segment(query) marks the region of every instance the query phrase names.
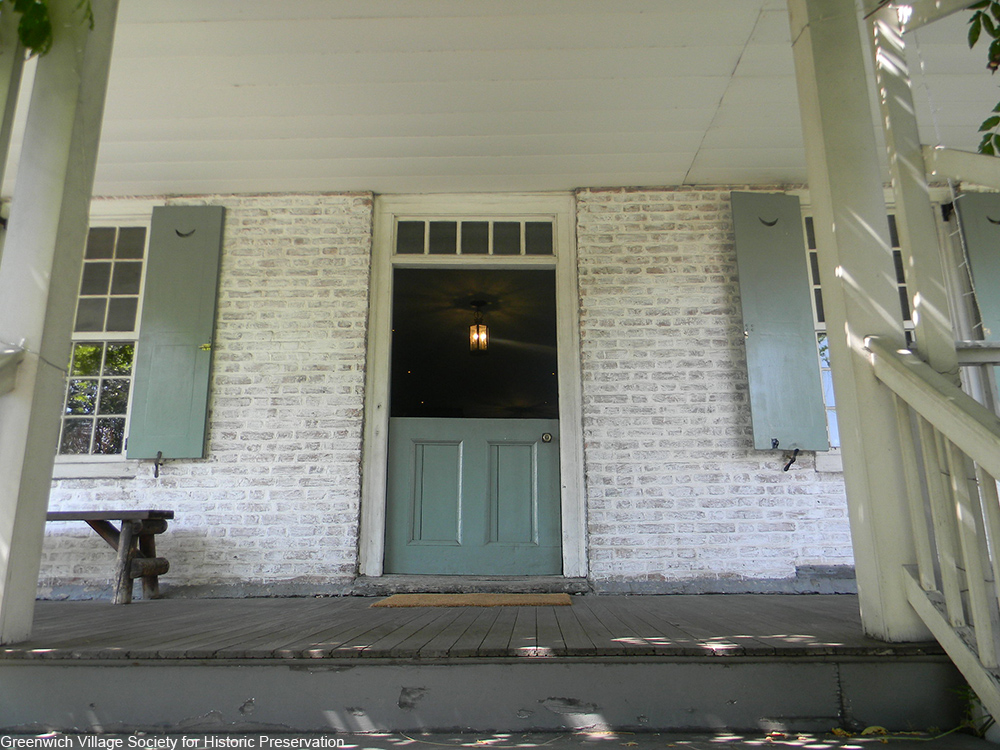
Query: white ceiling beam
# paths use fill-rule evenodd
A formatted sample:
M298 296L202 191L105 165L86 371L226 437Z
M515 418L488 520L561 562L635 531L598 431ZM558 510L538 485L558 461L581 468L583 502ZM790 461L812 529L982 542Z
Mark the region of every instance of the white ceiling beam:
M953 149L937 148L926 145L922 147L928 177L932 179L946 179L1000 189L1000 158L987 155Z
M892 5L901 9L909 8L909 17L900 19L904 25L904 31L908 32L957 12L965 10L977 0L909 0L905 2L888 2L884 0L865 0L864 5L865 16L867 17L884 5Z

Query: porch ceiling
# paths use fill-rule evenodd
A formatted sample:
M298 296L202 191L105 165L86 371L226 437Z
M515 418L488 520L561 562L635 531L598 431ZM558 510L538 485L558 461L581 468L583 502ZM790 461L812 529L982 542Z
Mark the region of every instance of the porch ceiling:
M374 190L380 192L563 190L581 186L804 183L805 168L785 0L281 0L122 0L95 192L99 195L149 195L171 193ZM978 124L1000 96L984 65L984 52L967 50L964 28L966 13L914 33L911 64L925 63L917 96L924 142L974 150ZM12 167L3 192L11 192Z

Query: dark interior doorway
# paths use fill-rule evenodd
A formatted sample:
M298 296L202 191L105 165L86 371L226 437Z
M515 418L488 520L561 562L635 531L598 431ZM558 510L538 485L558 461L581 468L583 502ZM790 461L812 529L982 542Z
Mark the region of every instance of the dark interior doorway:
M391 417L427 417L511 419L554 419L558 417L555 275L553 270L477 270L395 269L394 274L391 393ZM475 302L482 302L483 317L490 330L489 350L482 354L470 354L469 329L474 320Z

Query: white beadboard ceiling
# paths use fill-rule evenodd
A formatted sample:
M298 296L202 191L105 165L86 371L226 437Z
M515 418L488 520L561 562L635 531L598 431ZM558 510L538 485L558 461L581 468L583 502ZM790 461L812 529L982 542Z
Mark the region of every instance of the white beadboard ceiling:
M785 0L121 0L95 193L108 196L189 193L371 190L382 193L565 190L577 187L804 183L805 168ZM1000 98L997 82L986 72L984 50L967 50L964 12L908 36L923 141L974 151L978 124ZM17 167L10 166L5 194Z

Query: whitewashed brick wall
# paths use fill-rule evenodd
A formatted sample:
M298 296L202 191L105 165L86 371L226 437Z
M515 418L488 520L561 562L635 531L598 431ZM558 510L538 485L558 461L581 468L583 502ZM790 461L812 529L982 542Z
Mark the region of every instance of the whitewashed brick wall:
M356 570L364 370L373 197L367 194L341 195L210 196L166 202L225 205L226 217L211 388L208 459L168 462L155 480L150 463L143 463L136 479L56 481L49 506L54 509L106 507L160 507L176 510L176 519L157 544L173 566L164 583L231 585L248 592L260 583L260 594L332 589L350 584ZM42 594L72 593L79 587L102 587L111 574L112 550L82 523L48 524L41 574Z
M754 451L752 443L737 270L728 190L650 189L583 190L578 192L578 236L587 488L591 577L600 588L615 590L684 590L684 582L697 583L690 590L739 590L741 579L789 579L799 566L851 565L853 561L843 485L839 475L815 472L812 454L803 454L786 474L781 453Z
M753 580L788 580L800 566L851 565L852 558L843 487L838 475L816 473L809 453L783 473L782 454L752 450L738 283L727 190L617 189L578 192L578 231L590 567L595 586L603 591L754 590ZM149 463L141 464L137 478L60 480L54 484L51 508L164 507L178 514L158 543L173 567L164 584L194 587L194 593L269 594L348 591L356 572L364 371L372 210L370 194L344 195L212 196L168 202L223 204L227 209L210 409L208 459L167 463L157 480ZM46 596L74 595L105 587L111 571L112 551L83 524L48 524L39 591Z

